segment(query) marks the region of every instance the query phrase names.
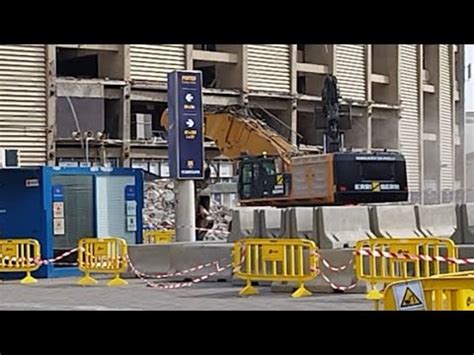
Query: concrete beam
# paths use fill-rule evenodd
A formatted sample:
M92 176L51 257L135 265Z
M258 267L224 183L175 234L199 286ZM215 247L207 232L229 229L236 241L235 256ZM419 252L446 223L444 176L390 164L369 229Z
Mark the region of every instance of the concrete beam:
M120 87L126 85L126 82L123 80L117 80L99 79L101 78L93 79L82 79L66 77L57 77L55 82L62 83L73 83L85 85L92 84L100 84L106 86L116 86Z
M225 63L234 64L238 63L238 57L236 54L225 52L218 52L198 50L193 50L193 60L198 61L212 62Z
M104 87L101 83L97 82L86 82L76 81L57 81L56 86L56 97L71 97L94 98L104 98Z
M56 49L54 45L46 45L46 57L47 71L46 73L47 87L47 152L46 160L48 166L54 166L56 163L56 134L57 130L56 125Z
M204 90L203 101L204 105L211 105L220 106L235 105L240 104L240 96L234 92L228 94L224 92L219 92L219 90L213 90L213 94L206 92L208 90ZM158 90L141 90L133 89L131 93L131 101L139 101L160 102L167 103L167 94L166 89L157 91Z
M122 91L121 89L113 88L109 88L111 89L106 88L105 90L104 88L104 96L102 96L106 99L121 99L122 95Z
M433 93L433 95L436 91L435 86L431 84L423 84L423 91L429 93Z
M132 90L131 95L131 100L134 101L140 101L159 102L167 102L167 93L163 91L152 91L136 90Z
M329 68L327 65L323 65L310 63L297 63L296 66L296 70L299 72L309 73L320 74L328 74L329 72Z
M266 109L270 109L286 111L288 110L289 106L288 106L291 101L287 100L274 100L276 99L271 100L264 98L259 98L251 97L249 100L249 107L254 108L258 108L263 107Z
M228 106L241 104L241 100L240 96L237 97L235 96L213 95L203 95L203 104L205 105L218 106Z
M371 75L371 79L372 83L384 84L388 85L389 83L389 77L386 75L384 75L372 73Z
M167 143L161 144L149 145L147 146L136 143L131 146L130 151L130 159L168 159L168 154ZM205 145L205 152L206 158L213 158L219 155L219 150L214 146Z
M123 141L122 150L122 165L125 167L131 167L130 156L130 150L131 128L131 89L129 85L126 85L122 93L121 104L122 108L119 126L121 129L121 137Z
M64 144L66 143L60 144L58 141L57 146L57 157L66 159L79 158L85 158L85 153L83 148L81 147L79 142L70 142L70 144ZM120 158L121 154L121 150L119 147L106 145L106 152L108 158ZM99 151L98 146L92 144L90 152L90 157L94 158L99 156Z
M425 132L423 134L423 140L426 141L437 141L437 134L433 133L429 133Z
M104 51L112 51L116 52L120 51L122 45L118 45L112 44L113 45L97 44L57 44L56 47L61 48L89 50Z

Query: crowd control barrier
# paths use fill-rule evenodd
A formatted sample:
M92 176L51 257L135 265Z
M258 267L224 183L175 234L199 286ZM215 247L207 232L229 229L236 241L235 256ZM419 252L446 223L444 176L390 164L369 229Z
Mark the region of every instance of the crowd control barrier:
M78 261L78 266L80 270L84 272L84 276L77 282L81 285L93 285L99 282L93 278L90 273L111 273L115 276L106 284L109 286L116 286L129 284L126 281L120 278L120 273L124 272L128 269L127 254L127 245L125 240L120 238L83 238L79 240Z
M235 276L246 281L246 286L238 293L242 296L258 294L258 290L252 286L252 281L298 282L298 286L297 290L291 294L294 298L312 295L304 286L304 282L315 278L319 274L317 248L313 241L301 239L282 239L250 238L248 239L242 239L234 243L233 260Z

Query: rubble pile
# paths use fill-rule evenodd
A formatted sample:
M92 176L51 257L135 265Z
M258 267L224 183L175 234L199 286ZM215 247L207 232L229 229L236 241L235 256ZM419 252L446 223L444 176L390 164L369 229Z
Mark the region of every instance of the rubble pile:
M163 179L145 182L144 191L144 200L143 223L144 227L150 229L156 229L161 230L174 228L175 224L174 190L174 181L166 179Z
M143 225L145 229L152 229L163 230L175 228L175 220L174 191L175 185L173 180L165 179L151 181L145 182L144 191ZM198 239L209 241L226 241L229 234L230 223L232 219L232 211L226 206L213 199L210 204L210 209L207 210L202 207L199 208L200 219L196 227L202 229L198 231Z
M232 213L231 209L226 206L221 204L213 199L210 205L210 209L206 217L206 221L208 225L209 230L204 234L203 240L212 241L217 240L222 241L226 241L229 234L228 232L230 229L230 223L232 220Z

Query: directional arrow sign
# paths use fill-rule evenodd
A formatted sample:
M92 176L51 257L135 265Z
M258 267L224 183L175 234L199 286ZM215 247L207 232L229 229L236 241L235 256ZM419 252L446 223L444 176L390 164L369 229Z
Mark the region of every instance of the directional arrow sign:
M169 119L168 149L169 157L170 177L180 180L194 180L203 179L204 175L203 169L204 153L202 90L202 73L198 71L175 71L168 74L168 97ZM193 164L188 164L191 160Z
M195 123L192 119L190 119L190 118L186 120L186 125L189 129L190 128L194 127Z
M185 100L189 103L190 103L194 100L194 96L190 93L187 93L185 96Z

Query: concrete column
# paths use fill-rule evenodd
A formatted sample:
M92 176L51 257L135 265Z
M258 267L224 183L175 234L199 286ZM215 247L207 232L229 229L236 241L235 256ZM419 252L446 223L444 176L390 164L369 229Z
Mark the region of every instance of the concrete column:
M196 239L195 226L195 194L194 181L192 180L176 181L175 205L176 211L176 242L194 242Z
M56 165L56 80L56 45L46 45L47 71L46 75L47 77L47 165L52 166Z

